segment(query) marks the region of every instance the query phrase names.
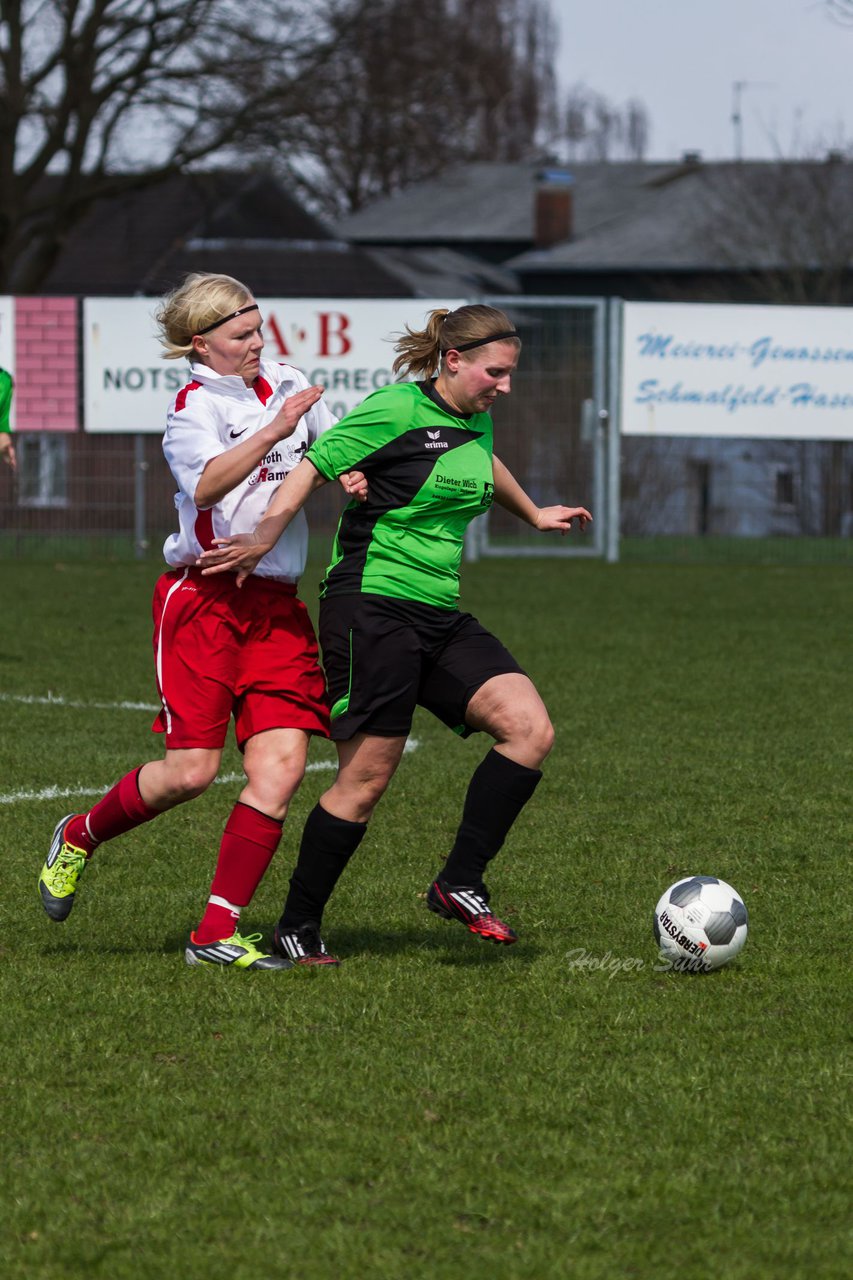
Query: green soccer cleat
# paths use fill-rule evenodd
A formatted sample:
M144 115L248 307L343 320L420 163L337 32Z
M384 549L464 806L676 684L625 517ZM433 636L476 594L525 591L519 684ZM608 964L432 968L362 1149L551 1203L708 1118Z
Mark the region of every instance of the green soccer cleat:
M72 910L79 877L87 863L85 851L64 840L64 831L70 819L76 815L72 813L65 816L57 825L54 831L48 855L39 877L38 884L43 906L49 917L55 921L64 921Z
M242 936L236 932L228 938L204 944L194 942L192 934L185 950L186 963L191 966L206 965L227 966L245 970L264 969L288 969L292 967L290 961L282 957L264 954L256 946L263 936L259 933Z

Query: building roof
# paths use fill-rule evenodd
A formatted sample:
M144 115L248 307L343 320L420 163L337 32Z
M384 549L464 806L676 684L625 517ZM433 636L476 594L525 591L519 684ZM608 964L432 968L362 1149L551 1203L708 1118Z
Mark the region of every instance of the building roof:
M331 230L300 205L269 174L220 170L173 176L155 186L136 190L129 175L128 189L119 195L97 201L68 237L59 257L39 289L39 293L96 296L158 295L175 285L189 270L221 271L241 279L260 295L289 297L412 297L412 291L399 276L385 270L379 260L359 247L336 239Z
M419 245L414 247L384 246L380 249L364 249L386 269L404 282L414 295L429 298L455 298L518 293L520 288L517 276L511 271L477 258L474 253L464 253L452 248L436 245Z
M819 253L843 251L845 239L848 262L853 260L853 164L770 162L688 163L644 176L623 204L621 191L608 212L603 200L597 219L590 216L590 203L583 199L583 177L578 178L577 215L574 237L545 248L531 248L503 265L525 273L569 271L745 271L820 267ZM832 229L820 225L829 214Z
M453 166L432 179L418 183L392 196L380 200L342 219L336 226L337 233L360 243L436 244L449 241L461 243L483 240L525 241L531 239L532 211L529 207L530 192L541 164L482 163Z
M39 293L90 296L161 295L191 270L223 271L245 281L255 292L270 297L464 297L501 294L570 287L598 274L598 283L657 274L743 272L796 265L816 269L853 259L853 163L819 161L710 163L686 155L681 162L577 163L558 168L540 159L516 163L479 162L458 166L349 216L330 228L301 205L267 172L221 170L174 176L153 187L134 188L131 174L125 192L96 202L68 238ZM542 191L562 192L557 218L566 218L566 234L542 243L543 224L536 226Z
M554 166L540 160L513 163L479 162L454 166L441 174L373 204L339 221L336 232L358 243L386 244L507 242L533 244L535 240L535 194L544 174L554 173ZM630 209L633 196L641 182L667 172L671 164L618 163L565 165L560 171L572 177L577 234Z
M821 205L833 222L837 242L846 220L853 252L853 164L823 161L702 163L698 156L688 155L678 162L569 163L557 170L539 160L513 164L480 162L457 167L339 221L336 231L356 243L389 246L450 245L476 253L476 245L506 245L501 267L529 276L538 272L725 271L790 266L794 258L805 267L818 237L807 229L808 216L819 227ZM537 191L556 182L571 193L571 233L551 244L537 246ZM803 230L797 245L789 230L798 219ZM815 203L811 216L803 211L810 199Z

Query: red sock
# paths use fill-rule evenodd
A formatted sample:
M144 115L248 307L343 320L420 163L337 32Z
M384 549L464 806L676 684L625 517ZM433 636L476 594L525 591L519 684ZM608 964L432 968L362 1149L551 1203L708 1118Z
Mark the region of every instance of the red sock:
M209 900L202 920L193 935L196 942L205 943L228 937L235 931L240 909L249 904L277 848L281 835L283 823L241 802L237 802L225 827Z
M202 921L191 935L191 941L202 945L229 938L236 932L240 917L241 907L231 903L223 898L211 896L207 903Z
M88 857L100 843L110 840L158 816L161 811L149 807L143 800L139 792L138 777L141 765L119 780L88 813L71 818L65 828L65 838L85 852Z

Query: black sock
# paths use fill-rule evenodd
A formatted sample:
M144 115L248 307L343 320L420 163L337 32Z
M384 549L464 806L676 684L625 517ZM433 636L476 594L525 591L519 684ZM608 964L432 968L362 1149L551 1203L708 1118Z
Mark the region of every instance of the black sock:
M441 879L445 884L480 886L486 865L502 846L511 827L542 777L541 771L528 768L492 749L476 769L470 781L464 805L462 818L453 847L441 872Z
M290 881L290 888L279 924L282 931L290 931L309 921L320 925L324 909L342 872L359 845L367 829L367 823L355 823L332 816L318 803L307 818L303 832L297 863Z

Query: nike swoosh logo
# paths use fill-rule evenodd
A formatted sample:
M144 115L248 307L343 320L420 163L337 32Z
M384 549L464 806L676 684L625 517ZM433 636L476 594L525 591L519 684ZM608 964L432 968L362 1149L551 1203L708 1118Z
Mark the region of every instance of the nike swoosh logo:
M245 428L240 431L236 431L232 430L229 433L230 438L234 439L238 438L244 434L249 428Z

